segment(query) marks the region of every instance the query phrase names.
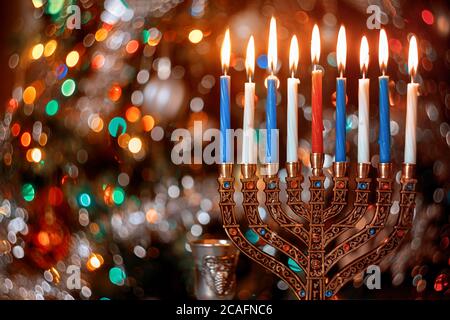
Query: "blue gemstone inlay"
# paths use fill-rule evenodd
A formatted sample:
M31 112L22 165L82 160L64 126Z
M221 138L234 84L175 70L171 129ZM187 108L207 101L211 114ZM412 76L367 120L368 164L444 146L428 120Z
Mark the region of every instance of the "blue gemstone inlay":
M252 230L250 229L246 231L245 236L248 240L250 243L255 244L259 241L259 235Z
M358 185L358 189L365 190L367 189L367 183L361 183L361 181Z
M306 293L304 290L301 290L300 293L300 297L305 297Z
M268 184L268 188L272 190L276 188L276 183L275 182L271 182Z
M224 182L223 186L225 189L229 189L231 185L230 182L226 181L227 182Z
M374 235L376 233L376 229L375 228L371 228L369 231L370 235Z
M321 187L321 181L315 181L314 183L314 187L319 188Z
M261 229L260 232L261 235L265 235L266 234L266 230L265 229Z
M289 258L288 261L288 265L291 270L297 273L303 271L302 269L293 259Z
M325 293L325 296L329 298L329 297L333 296L333 292L329 290L328 289Z
M409 191L413 191L414 189L414 185L410 183L409 182L406 186L406 190Z

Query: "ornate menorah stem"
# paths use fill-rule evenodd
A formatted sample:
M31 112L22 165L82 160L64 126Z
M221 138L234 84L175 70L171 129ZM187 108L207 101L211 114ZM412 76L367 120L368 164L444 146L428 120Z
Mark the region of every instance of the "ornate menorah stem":
M287 203L289 207L295 214L306 222L310 222L309 212L306 206L301 199L301 194L303 190L301 185L303 181L303 177L301 174L301 165L297 162L287 162L286 165L287 176L286 179L287 188L286 189L288 198Z
M404 164L402 170L400 201L400 211L397 223L387 238L380 240L376 237L385 229L392 202L393 191L392 164L379 164L376 193L375 213L362 229L355 227L365 215L368 207L371 179L369 178L370 164L357 164L355 202L348 207L348 164L344 162L333 164L333 198L330 205L326 207L322 154L311 154L310 199L308 205L301 200L303 177L298 163L287 163L286 189L288 196L288 206L298 219L292 218L285 210L280 201L280 185L278 175L278 164L266 165L263 179L265 183L266 205L269 214L279 227L289 232L296 237L297 244L285 239L269 226L259 215L259 210L256 165L241 165L243 206L248 225L259 237L259 242L254 244L246 239L241 230L235 214L233 164L220 164L219 190L220 194L220 206L224 227L229 237L240 250L255 261L278 276L287 283L298 299L332 299L340 289L357 274L364 271L369 265L377 263L396 248L411 227L415 198L414 165ZM261 249L263 245L269 245L278 250L276 255L269 254ZM297 264L297 269L286 263L288 257ZM351 254L357 255L349 262L344 261ZM358 254L360 248L367 248L362 254Z

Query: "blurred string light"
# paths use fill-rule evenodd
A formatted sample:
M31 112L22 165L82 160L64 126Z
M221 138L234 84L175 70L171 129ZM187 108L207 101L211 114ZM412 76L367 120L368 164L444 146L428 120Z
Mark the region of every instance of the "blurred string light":
M78 198L79 204L84 207L89 207L91 204L91 196L87 193L81 193Z
M58 46L58 42L55 41L57 40L49 40L45 45L44 52L44 56L47 58L51 56L55 53L56 49Z
M120 268L118 267L114 267L109 270L109 278L112 284L119 286L123 286L126 279L126 275L124 271Z
M203 32L201 30L195 29L191 31L190 32L188 36L189 40L193 43L196 44L202 41L203 37Z
M56 71L57 79L60 80L64 79L66 76L68 71L68 67L64 64L61 64L56 67Z
M142 142L139 138L135 137L133 139L132 137L128 143L128 148L130 152L135 153L135 154L140 152L142 147Z
M23 100L25 104L33 104L36 98L37 92L36 93L36 88L33 86L28 86L23 92Z
M66 59L66 65L70 68L74 67L78 62L80 57L78 52L76 51L72 51L68 53Z
M35 8L40 8L44 5L45 1L43 0L32 0L32 2Z
M104 10L101 15L101 20L106 23L113 25L120 21L118 20L129 21L133 17L134 13L132 9L126 0L106 0L104 3Z
M125 199L125 191L120 187L115 187L112 194L112 198L113 202L117 205L122 205Z
M33 148L31 151L31 158L33 162L38 163L41 161L42 157L42 153L40 149L38 148Z
M110 122L108 126L108 130L111 136L116 137L125 133L127 129L127 125L125 119L121 117L114 117Z
M100 254L92 253L89 258L86 264L86 268L87 267L89 271L94 271L98 269L103 265L104 261L103 257Z
M140 119L141 115L140 109L136 107L132 106L127 109L125 114L128 121L132 123L136 122Z
M198 18L202 17L205 13L205 9L207 2L207 0L193 0L192 2L191 9L190 11L192 16Z
M61 93L66 97L68 97L74 94L76 88L76 84L74 80L72 79L68 79L64 81L61 86Z
M59 109L59 105L57 100L50 100L47 104L45 110L48 116L53 116L57 113Z
M36 60L42 57L42 56L44 52L44 45L39 43L33 47L32 52L31 54L33 59Z
M22 195L25 201L29 202L33 200L35 197L35 190L32 184L28 183L27 183L22 186Z
M64 0L48 0L47 8L47 12L51 15L55 15L59 13L60 13L64 6Z

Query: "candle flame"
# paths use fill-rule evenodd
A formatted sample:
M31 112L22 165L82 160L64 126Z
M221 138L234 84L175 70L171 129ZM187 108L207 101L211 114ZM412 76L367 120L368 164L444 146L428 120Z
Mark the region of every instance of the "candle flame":
M389 50L387 37L386 33L384 29L380 29L379 46L379 60L380 68L383 73L384 74L386 70L388 62L389 54Z
M409 48L408 63L409 75L410 73L412 80L416 74L418 66L418 54L417 41L415 36L412 36L410 40Z
M291 40L290 46L289 63L290 69L292 74L294 74L297 69L299 58L299 47L297 37L294 35Z
M273 73L276 71L277 67L277 38L276 21L274 17L272 17L270 23L269 37L268 52L268 67L270 72Z
M369 49L368 42L366 36L363 36L361 41L360 52L360 67L363 74L364 77L368 69L369 59Z
M229 29L227 29L223 40L221 51L221 58L222 68L225 74L230 64L231 45Z
M254 38L252 35L249 40L247 48L246 55L245 65L248 78L251 80L255 67L255 51Z
M312 34L311 45L311 55L312 63L314 64L318 64L320 59L320 49L321 51L320 42L320 35L318 25L317 27L317 23L313 28Z
M347 49L346 36L345 27L341 25L338 35L337 46L336 55L338 67L342 77L342 75L345 69L346 63Z

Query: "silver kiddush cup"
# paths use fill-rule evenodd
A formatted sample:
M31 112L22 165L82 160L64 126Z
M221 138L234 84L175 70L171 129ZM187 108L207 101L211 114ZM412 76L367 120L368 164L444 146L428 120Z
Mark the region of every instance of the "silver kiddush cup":
M192 241L190 244L195 265L195 280L194 289L195 295L198 300L230 300L234 297L236 289L236 275L235 273L238 260L239 252L229 240L209 239Z

